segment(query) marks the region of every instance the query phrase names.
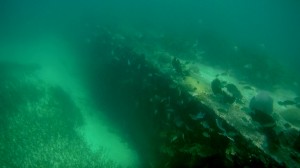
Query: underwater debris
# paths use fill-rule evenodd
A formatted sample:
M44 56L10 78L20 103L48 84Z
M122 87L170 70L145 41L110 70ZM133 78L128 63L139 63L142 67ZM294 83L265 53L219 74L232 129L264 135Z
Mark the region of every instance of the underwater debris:
M124 79L129 78L137 79L128 85L124 86L120 90L128 90L132 92L126 92L125 96L119 98L124 92L112 95L113 98L117 98L120 102L129 98L133 99L137 99L141 102L138 110L133 111L127 120L134 130L137 126L142 133L142 138L136 139L138 149L144 149L144 145L146 150L138 150L143 152L149 149L153 148L153 155L146 159L147 163L151 162L154 167L216 167L204 162L213 162L217 159L220 159L220 165L230 167L228 164L238 167L249 167L248 160L253 160L257 157L262 157L265 159L264 154L261 154L261 150L251 143L247 144L249 141L248 137L241 134L235 140L238 148L241 148L242 152L231 158L234 161L228 161L224 157L224 163L221 163L225 154L225 148L228 155L234 155L236 151L231 148L227 148L227 138L219 135L217 132L221 132L214 122L215 117L214 110L219 107L227 109L227 105L223 106L209 100L212 96L207 91L206 81L202 81L197 85L196 80L190 89L181 80L177 80L180 76L174 67L169 68L172 60L173 56L168 57L168 62L165 64L154 60L154 68L158 68L158 71L151 69L147 71L143 63L140 71L136 71L140 67L130 55L131 66L127 66L127 56L119 63L112 69L109 65L107 68L112 74L106 74L116 78L121 73L113 73L116 71L123 71L118 64L123 64L123 66L131 71ZM190 150L191 153L197 153L196 145L190 143L195 143L211 148L214 156L203 158L199 157L199 155L206 155L203 148L199 147L200 152L195 158L190 154L185 154L179 150L185 145L196 148ZM147 86L140 93L139 86L140 75L142 80L146 77ZM230 135L230 130L236 129L228 125L220 118L221 126L227 130L226 134ZM158 137L157 132L162 129L166 132L166 137ZM178 129L175 124L174 119L185 123ZM162 80L156 78L155 72L166 74L161 76ZM151 59L155 59L149 54L149 67L152 67ZM118 88L118 84L108 88L113 91ZM184 74L185 62L179 59L182 64L182 69ZM207 113L203 115L196 116L199 111ZM140 137L141 135L133 134L130 138ZM157 114L152 121L153 111ZM164 149L165 152L159 152L160 147ZM201 100L193 97L194 96L201 96ZM182 131L181 134L177 134L173 131ZM238 105L228 109L235 110ZM202 161L202 166L195 165ZM202 97L206 97L208 101L203 100ZM197 106L193 106L194 104L190 100L194 101ZM191 91L191 95L187 94L187 91ZM253 147L253 151L246 150ZM222 89L224 85L220 81ZM217 99L221 96L213 96ZM157 63L163 66L156 66ZM107 82L110 87L111 82ZM168 99L168 94L172 97ZM225 114L215 114L224 116ZM198 121L193 121L192 117ZM135 123L129 121L139 121ZM225 140L226 144L221 143ZM109 71L100 71L104 73ZM143 142L138 141L146 139ZM221 142L217 144L213 142ZM144 153L140 153L142 157ZM256 159L260 162L260 158ZM142 166L147 168L147 165ZM156 94L160 96L153 96ZM185 138L184 142L181 140Z

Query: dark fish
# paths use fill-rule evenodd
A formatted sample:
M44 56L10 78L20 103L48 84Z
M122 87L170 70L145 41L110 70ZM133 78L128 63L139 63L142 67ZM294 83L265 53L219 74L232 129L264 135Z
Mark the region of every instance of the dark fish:
M243 85L247 85L248 83L244 81L240 81L239 84Z
M222 72L224 73L217 74L216 77L223 76L228 76L228 73L226 72Z
M249 90L254 90L253 87L246 85L248 86L244 86L243 88Z
M296 102L291 100L287 100L283 101L278 101L278 104L282 106L295 105L296 105Z

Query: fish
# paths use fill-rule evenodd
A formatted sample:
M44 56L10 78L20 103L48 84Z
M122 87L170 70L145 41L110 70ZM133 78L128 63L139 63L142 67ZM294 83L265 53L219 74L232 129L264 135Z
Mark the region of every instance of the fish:
M254 88L248 85L247 85L242 88L249 90L254 90Z
M186 130L189 131L194 131L187 125L185 125Z
M243 66L243 68L248 69L253 69L253 65L251 64L247 64Z
M222 125L222 121L219 120L221 119L216 119L216 123L217 127L223 132L227 132L226 131L223 127Z
M158 110L156 108L154 111L154 115L157 115L158 114Z
M202 135L207 138L210 138L210 134L207 132L203 132Z
M210 129L210 127L208 123L209 122L204 121L200 123L205 129Z
M290 100L287 100L283 101L278 101L278 104L282 106L296 105L297 103L294 101Z
M181 100L176 103L179 105L183 105L185 103L183 102L185 101Z
M184 123L181 118L177 116L178 117L175 117L174 121L176 126L179 127L183 126Z
M172 137L170 141L171 143L176 141L178 138L178 136L176 135Z
M127 63L129 67L131 64L130 60L128 58Z
M180 87L176 88L178 89L178 96L181 96L181 88Z
M189 115L191 119L196 120L203 119L205 117L205 113L201 112L197 113L196 115L190 114Z

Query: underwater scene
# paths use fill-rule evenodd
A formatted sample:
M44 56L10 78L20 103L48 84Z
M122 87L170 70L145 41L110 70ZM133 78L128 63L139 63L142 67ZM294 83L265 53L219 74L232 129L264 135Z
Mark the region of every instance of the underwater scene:
M226 0L109 0L76 0L1 0L0 5L0 168L188 168L203 167L207 168L226 167L300 167L300 0L256 0L250 1Z

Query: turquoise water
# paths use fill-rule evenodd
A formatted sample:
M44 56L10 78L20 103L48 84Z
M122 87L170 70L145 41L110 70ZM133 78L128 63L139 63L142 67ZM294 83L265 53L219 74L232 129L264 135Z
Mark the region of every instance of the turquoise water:
M5 0L0 2L0 126L0 141L0 167L174 167L181 162L194 168L198 156L202 157L202 162L210 162L204 158L214 155L216 151L197 144L195 148L202 151L194 154L188 146L198 138L196 127L188 124L188 116L198 116L197 113L184 116L176 111L184 111L180 104L189 110L195 108L184 104L185 100L181 96L189 93L207 99L219 99L211 96L210 83L215 77L225 79L230 83L234 82L243 93L244 104L237 107L245 107L257 91L268 90L274 98L274 111L283 116L284 120L277 119L277 123L287 122L298 131L299 120L292 117L298 118L300 87L299 69L300 55L300 2L295 0L228 1L214 0L205 0L173 1L165 0L139 1L135 0L89 1L47 1L27 0L29 1ZM209 134L215 130L208 122L200 122L205 127L212 127L200 133L205 137L215 137ZM200 94L194 90L180 88L182 83L203 90ZM163 73L163 79L170 79L175 83L166 88L164 81L160 79ZM285 100L293 100L292 105L279 105ZM174 65L173 58L178 58L182 68ZM216 108L220 111L230 109L227 105ZM241 89L242 82L247 83L248 91ZM191 161L185 158L186 153L192 153ZM226 132L222 127L222 134L232 139ZM185 77L176 77L176 72ZM193 82L190 78L196 78L198 82ZM167 90L176 88L174 93ZM220 115L223 120L231 120ZM213 166L208 163L201 166ZM265 146L259 143L258 147ZM165 111L166 115L159 112Z

